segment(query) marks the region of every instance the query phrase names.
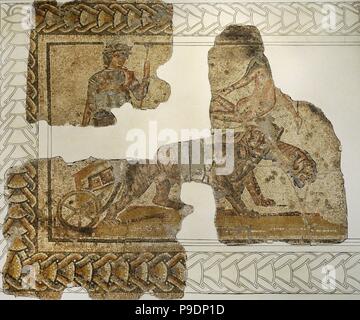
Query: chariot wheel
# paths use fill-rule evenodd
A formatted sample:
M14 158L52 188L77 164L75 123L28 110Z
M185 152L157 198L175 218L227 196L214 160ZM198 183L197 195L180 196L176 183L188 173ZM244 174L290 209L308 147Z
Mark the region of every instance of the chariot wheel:
M87 230L91 230L99 222L100 218L100 204L96 196L92 193L88 191L74 191L65 195L59 203L57 210L59 221L66 226L79 231Z

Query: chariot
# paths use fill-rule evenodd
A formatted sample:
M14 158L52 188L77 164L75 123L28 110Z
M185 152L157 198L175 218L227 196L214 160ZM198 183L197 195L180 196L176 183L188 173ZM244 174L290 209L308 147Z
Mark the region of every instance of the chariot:
M64 195L58 204L57 211L57 217L62 224L67 227L77 231L92 231L105 217L107 211L121 188L121 183L115 181L112 167L105 161L101 161L90 164L75 174L74 173L75 189Z

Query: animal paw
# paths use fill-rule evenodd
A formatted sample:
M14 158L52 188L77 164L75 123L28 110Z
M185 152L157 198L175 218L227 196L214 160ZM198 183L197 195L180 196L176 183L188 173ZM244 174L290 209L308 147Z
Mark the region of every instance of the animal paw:
M155 198L153 201L155 205L162 206L168 208L173 208L171 209L179 210L183 208L184 206L185 205L181 202L179 202L171 200L161 201L157 201Z
M276 202L272 199L267 198L263 197L259 197L254 199L253 198L255 205L265 207L275 206L276 204Z

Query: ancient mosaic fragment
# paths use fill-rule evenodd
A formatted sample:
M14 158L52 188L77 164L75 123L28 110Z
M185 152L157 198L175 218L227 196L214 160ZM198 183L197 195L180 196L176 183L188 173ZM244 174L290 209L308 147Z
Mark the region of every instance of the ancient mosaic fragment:
M60 158L29 161L24 166L11 169L7 176L7 188L8 214L2 231L9 244L7 259L3 271L3 285L6 293L24 296L35 296L47 299L59 299L66 287L81 287L87 290L91 298L101 299L132 299L141 297L146 292L151 293L160 298L182 298L186 279L186 256L184 248L175 240L183 218L191 210L176 197L177 192L171 186L180 186L180 174L176 167L154 164L146 165L129 163L125 160L115 160L109 161L93 159L67 164ZM168 172L165 176L161 172Z
M321 110L308 102L294 101L275 86L270 65L264 53L263 41L256 26L228 26L216 39L214 46L209 52L209 77L212 95L210 110L212 128L231 129L234 133L234 171L229 175L211 175L217 207L216 224L220 241L233 244L259 242L270 240L277 240L295 242L338 242L347 238L347 212L343 176L340 169L341 159L341 148L332 126Z
M172 5L159 1L125 1L107 0L105 1L78 1L61 4L54 1L35 1L35 26L31 33L28 73L27 94L27 118L30 123L43 120L54 126L69 124L79 126L110 126L117 120L111 110L123 106L126 102L138 109L152 109L168 99L170 94L170 85L156 76L157 68L170 59L172 52L172 20L173 12Z

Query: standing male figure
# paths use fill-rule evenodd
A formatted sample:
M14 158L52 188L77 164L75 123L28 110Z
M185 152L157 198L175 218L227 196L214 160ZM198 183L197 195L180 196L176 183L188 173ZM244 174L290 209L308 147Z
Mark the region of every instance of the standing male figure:
M83 117L82 126L92 125L97 126L107 126L115 124L116 119L111 110L112 108L119 107L130 101L132 95L138 100L143 100L146 96L148 92L150 75L150 63L146 61L144 67L144 76L141 82L137 80L133 71L129 70L124 66L131 52L131 47L122 43L108 43L103 52L104 69L91 77L88 86L88 90L87 101Z

